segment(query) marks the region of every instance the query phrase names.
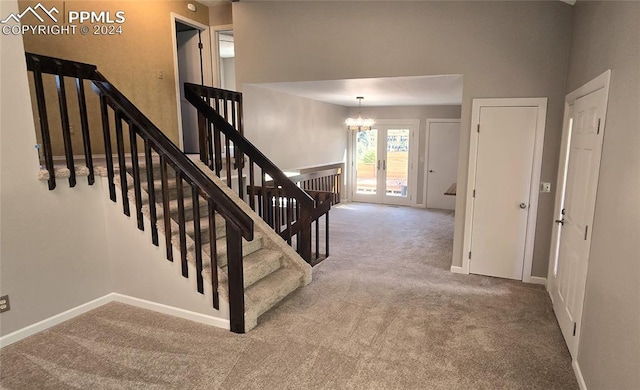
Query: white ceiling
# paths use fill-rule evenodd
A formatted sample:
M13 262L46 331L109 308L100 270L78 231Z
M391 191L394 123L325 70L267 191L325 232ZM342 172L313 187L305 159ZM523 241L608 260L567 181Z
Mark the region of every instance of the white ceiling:
M463 75L442 75L440 76L421 76L352 79L340 80L272 83L250 84L256 86L329 103L350 107L358 107L357 96L363 96L362 106L412 106L435 105L460 105L462 101Z

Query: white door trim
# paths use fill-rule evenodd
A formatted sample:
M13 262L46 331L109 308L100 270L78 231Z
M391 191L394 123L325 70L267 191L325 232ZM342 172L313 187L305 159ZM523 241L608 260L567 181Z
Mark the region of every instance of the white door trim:
M209 27L196 21L172 12L170 15L173 53L174 75L177 106L177 113L179 144L180 150L184 150L184 144L182 122L182 112L180 94L180 89L179 70L176 33L175 23L177 21L195 28L201 31L201 36L203 47L202 57L203 67L203 74L205 85L212 85L211 50Z
M538 107L534 147L533 162L529 201L529 215L526 232L523 274L523 281L529 283L538 282L531 276L537 217L539 186L542 162L542 157L546 118L547 98L498 98L496 99L473 99L470 138L469 159L466 197L466 206L463 241L462 273L469 274L470 266L470 261L467 255L470 251L471 245L472 222L474 204L473 199L473 192L476 174L476 166L478 139L477 129L480 121L480 107Z
M427 208L428 172L429 147L430 131L430 125L433 123L456 123L461 124L461 118L429 118L426 120L425 139L425 158L423 170L424 174L423 187L423 208Z

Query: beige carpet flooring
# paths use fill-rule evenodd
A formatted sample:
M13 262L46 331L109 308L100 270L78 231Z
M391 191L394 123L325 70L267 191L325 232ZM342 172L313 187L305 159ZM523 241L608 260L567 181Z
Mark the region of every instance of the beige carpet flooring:
M449 272L453 230L453 213L351 203L335 207L331 212L332 256L314 268L314 281L261 318L259 326L245 336L117 303L110 304L0 350L0 387L4 389L577 389L577 383L547 293L539 286L487 277L456 275Z

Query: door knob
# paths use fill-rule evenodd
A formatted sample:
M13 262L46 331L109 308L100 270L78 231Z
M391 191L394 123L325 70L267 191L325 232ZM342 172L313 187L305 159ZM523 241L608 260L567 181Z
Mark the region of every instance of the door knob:
M522 202L524 203L520 203L519 207L522 209L526 209L527 207L526 203Z
M429 170L429 173L433 173L434 171L433 170Z
M564 225L564 217L563 219L557 220L555 220L555 222L561 225Z

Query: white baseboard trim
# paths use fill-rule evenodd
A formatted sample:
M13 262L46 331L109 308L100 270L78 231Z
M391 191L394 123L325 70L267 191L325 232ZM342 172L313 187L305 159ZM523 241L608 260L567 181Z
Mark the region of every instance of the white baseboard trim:
M587 387L582 374L577 360L573 360L572 365L575 374L579 385L580 390L587 390Z
M464 272L462 267L460 266L453 266L453 264L450 268L450 270L452 273L463 274L468 274Z
M211 316L178 308L158 303L137 298L117 293L112 293L113 301L114 301L165 314L205 324L229 330L230 328L230 324L229 320Z
M213 326L229 330L230 326L229 320L211 316L141 299L117 293L111 293L38 322L8 334L4 336L0 337L0 348L7 346L66 321L111 302L118 302L145 309Z
M7 346L35 334L43 331L56 325L92 310L110 302L114 299L110 298L110 294L104 296L91 301L68 310L38 322L13 332L2 337L0 337L0 348Z
M537 284L546 286L547 280L547 279L543 277L532 276L527 280L525 280L526 283Z

